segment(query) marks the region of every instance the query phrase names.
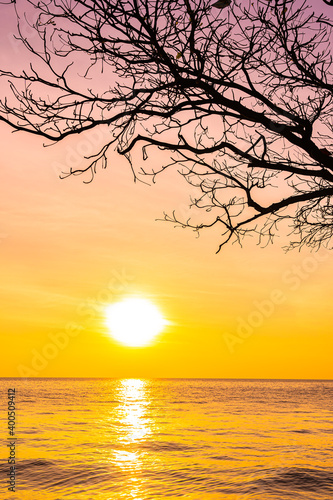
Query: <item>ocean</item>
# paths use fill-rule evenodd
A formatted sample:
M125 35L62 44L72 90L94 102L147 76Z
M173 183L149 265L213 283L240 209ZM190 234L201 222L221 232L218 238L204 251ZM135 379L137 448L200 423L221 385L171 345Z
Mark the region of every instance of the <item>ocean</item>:
M152 500L160 499L219 500L333 500L333 381L224 380L188 379L1 379L0 462L0 498L4 500ZM15 492L9 490L9 457L11 438L8 434L8 389L15 389L15 443L13 452L15 460Z

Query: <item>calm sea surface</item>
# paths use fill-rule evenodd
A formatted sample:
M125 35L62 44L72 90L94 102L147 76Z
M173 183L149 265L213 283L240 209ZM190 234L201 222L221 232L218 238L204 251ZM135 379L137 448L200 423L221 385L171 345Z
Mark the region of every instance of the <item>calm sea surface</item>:
M149 500L161 499L219 500L333 500L333 381L261 381L227 380L53 379L23 381L12 379L0 379L1 399L0 498L6 500ZM8 493L6 483L8 470L7 389L15 386L17 393L17 432L16 455L17 460L16 493Z

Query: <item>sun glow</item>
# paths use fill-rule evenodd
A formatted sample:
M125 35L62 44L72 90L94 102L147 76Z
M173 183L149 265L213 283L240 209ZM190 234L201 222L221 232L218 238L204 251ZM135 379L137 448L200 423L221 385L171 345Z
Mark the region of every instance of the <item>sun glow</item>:
M106 323L110 330L110 334L114 339L123 344L134 347L144 346L150 343L163 329L169 323L164 318L156 306L147 299L137 298L128 298L116 303L108 306L106 310Z

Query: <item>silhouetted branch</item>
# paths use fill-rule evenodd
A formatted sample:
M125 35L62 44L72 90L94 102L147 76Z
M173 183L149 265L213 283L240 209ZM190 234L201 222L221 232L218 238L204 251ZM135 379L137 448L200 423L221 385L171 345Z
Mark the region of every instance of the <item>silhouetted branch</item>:
M24 16L15 4L20 39L30 55L30 66L19 72L3 70L0 74L8 86L7 96L0 101L0 119L16 129L39 135L52 142L105 125L110 128L111 136L90 158L88 166L69 170L68 175L81 174L90 170L93 177L99 166L106 168L110 148L114 148L129 160L135 179L150 176L153 180L164 169L177 168L198 195L191 202L193 216L181 222L175 212L164 219L198 231L218 225L222 228L220 248L229 240L241 241L247 235L256 235L260 244L272 242L280 223L286 220L290 225L291 248L304 245L316 248L323 244L328 245L332 234L333 155L332 134L333 98L331 36L332 21L322 14L314 14L303 0L259 0L255 2L224 1L213 4L205 0L137 0L111 1L103 0L49 1L25 0L39 13L32 24L36 36L27 38L22 27ZM153 169L142 166L154 149L164 151L165 161ZM141 146L142 160L136 157Z

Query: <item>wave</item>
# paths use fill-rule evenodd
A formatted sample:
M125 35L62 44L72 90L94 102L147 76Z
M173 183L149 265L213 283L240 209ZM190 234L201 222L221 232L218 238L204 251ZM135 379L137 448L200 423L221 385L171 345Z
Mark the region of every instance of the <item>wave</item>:
M44 489L66 489L74 487L78 485L88 485L90 486L102 483L114 479L114 475L110 469L106 467L102 467L96 464L89 465L87 464L77 464L71 467L68 462L59 460L55 461L40 460L25 460L19 461L16 465L16 472L17 480L22 487L40 490ZM8 464L0 464L0 476L1 480L7 479L8 468Z
M266 490L273 492L277 492L283 490L305 492L319 492L321 491L333 493L333 478L332 469L314 469L297 467L287 468L288 469L278 471L265 478L261 478L257 480L257 485Z
M173 451L192 452L197 450L197 447L181 444L182 443L169 442L163 441L165 442L147 442L140 444L139 448L142 449L147 449L155 451L163 451L161 452L168 451Z

